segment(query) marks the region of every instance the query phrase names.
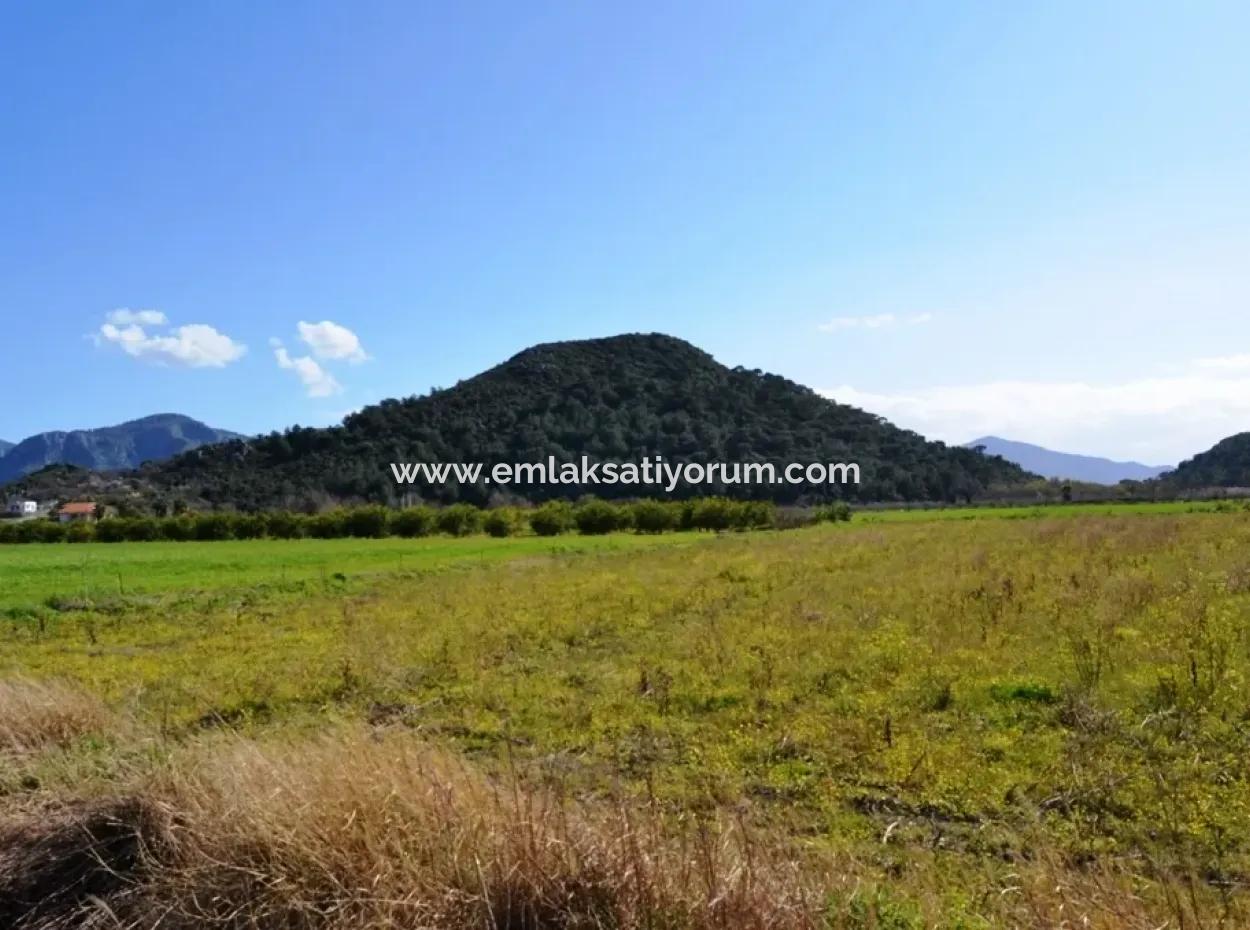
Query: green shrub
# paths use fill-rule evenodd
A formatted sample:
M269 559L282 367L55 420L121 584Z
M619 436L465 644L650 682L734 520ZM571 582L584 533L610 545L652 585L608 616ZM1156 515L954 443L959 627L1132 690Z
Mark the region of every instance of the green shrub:
M566 501L549 501L531 511L528 517L531 529L539 536L554 536L571 531L574 527L573 508Z
M435 512L428 507L422 506L415 506L402 509L390 516L390 532L400 537L411 538L428 536L434 531L435 523Z
M160 535L165 539L173 541L188 541L195 538L195 523L192 517L184 516L169 517L160 521Z
M325 539L340 538L346 535L344 514L340 509L316 514L309 518L306 525L308 535L314 538Z
M160 534L160 525L158 521L149 517L134 517L120 520L123 525L122 530L124 536L127 541L144 542L157 539Z
M524 522L522 515L515 507L498 507L489 510L483 515L482 527L489 536L500 538L515 535L521 531Z
M740 504L738 514L739 518L737 528L742 529L759 529L776 527L777 521L777 507L772 501L745 501Z
M95 526L95 537L97 541L109 543L125 541L126 537L128 520L112 517L98 521Z
M676 528L680 524L681 508L671 504L653 500L641 500L632 505L632 523L638 533L659 533Z
M255 539L263 537L266 533L267 523L266 518L259 514L235 514L231 520L231 533L235 539Z
M9 544L17 542L17 528L18 524L14 521L5 519L0 519L0 544Z
M482 518L481 512L474 506L462 503L449 506L437 511L436 523L438 530L443 533L454 536L465 536L473 534L480 529Z
M580 504L574 509L573 518L579 533L585 535L600 535L627 528L631 525L632 514L627 507L596 499L591 499Z
M344 528L347 536L366 538L378 538L387 536L390 512L386 507L376 505L353 508L345 512L344 521Z
M94 524L86 521L76 521L65 525L65 540L70 543L80 543L92 541L95 537L95 529Z
M52 519L35 519L28 522L34 535L34 541L45 543L54 543L64 541L68 525Z
M851 518L851 511L847 502L840 501L817 508L815 512L815 519L819 522L848 522Z
M742 518L737 512L738 504L725 498L709 497L693 501L689 514L690 527L694 529L721 531L730 529Z
M265 534L271 538L280 539L289 539L298 538L304 535L304 522L299 515L286 511L276 511L265 515Z
M194 532L196 540L209 541L229 540L232 535L232 520L229 514L221 513L204 513L197 516L194 521Z

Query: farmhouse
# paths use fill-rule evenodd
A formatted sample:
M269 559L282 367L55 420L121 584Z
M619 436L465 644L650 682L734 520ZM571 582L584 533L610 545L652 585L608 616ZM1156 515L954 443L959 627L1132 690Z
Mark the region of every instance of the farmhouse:
M97 512L97 505L92 502L68 502L60 507L57 515L60 522L90 521L95 519Z
M26 500L19 498L11 498L6 505L6 513L11 516L16 517L28 517L37 515L39 510L38 503L32 500Z

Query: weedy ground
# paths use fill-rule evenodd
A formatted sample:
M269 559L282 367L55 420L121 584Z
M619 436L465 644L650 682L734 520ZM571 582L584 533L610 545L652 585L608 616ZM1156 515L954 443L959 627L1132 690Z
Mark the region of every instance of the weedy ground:
M558 554L266 586L134 595L12 613L0 636L0 926L575 928L1240 927L1250 925L1250 515L1235 512L865 524L707 538L685 546Z

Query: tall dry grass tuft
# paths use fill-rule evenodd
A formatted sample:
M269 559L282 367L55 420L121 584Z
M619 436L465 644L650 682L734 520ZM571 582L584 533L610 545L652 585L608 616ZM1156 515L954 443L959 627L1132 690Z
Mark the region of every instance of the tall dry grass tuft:
M403 734L378 739L355 731L302 744L263 744L238 738L188 756L147 782L142 817L131 816L140 852L124 881L108 892L80 899L79 919L123 927L384 928L535 930L542 928L741 928L751 930L817 927L820 897L800 880L798 866L751 843L743 831L730 825L675 830L649 811L618 805L576 804L539 790L504 788ZM65 926L64 892L51 918L24 924L36 930ZM26 876L27 888L55 887L57 870L48 859L53 875ZM65 841L63 828L51 838L35 829L40 849ZM11 892L0 875L0 898Z
M62 748L87 735L112 733L117 731L118 722L99 700L70 685L60 682L18 678L0 680L0 752L29 753L52 748Z
M752 928L805 927L812 909L793 871L752 859L741 834L733 830L697 831L680 844L665 839L658 822L620 807L578 807L543 792L501 787L400 733L384 739L355 733L296 746L264 746L244 741L192 767L173 771L163 790L178 806L173 859L159 873L156 898L170 909L163 921L271 926L487 928L706 926Z

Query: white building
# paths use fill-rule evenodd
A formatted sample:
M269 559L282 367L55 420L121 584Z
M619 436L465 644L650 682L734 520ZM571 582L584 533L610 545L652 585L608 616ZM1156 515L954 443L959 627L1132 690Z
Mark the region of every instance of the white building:
M39 509L36 501L14 498L8 501L6 509L7 513L16 517L25 517L38 515Z

